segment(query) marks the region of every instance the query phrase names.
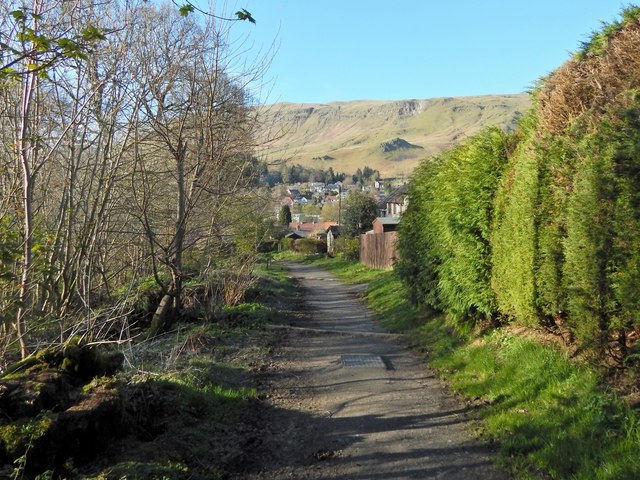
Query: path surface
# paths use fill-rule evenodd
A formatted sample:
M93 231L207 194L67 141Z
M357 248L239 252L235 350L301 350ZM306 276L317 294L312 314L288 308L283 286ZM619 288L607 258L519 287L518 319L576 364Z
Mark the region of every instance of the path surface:
M290 264L291 273L304 286L307 315L302 315L292 328L282 328L283 346L274 353L274 372L268 376L268 389L271 393L264 402L266 406L261 426L261 438L255 442L253 462L239 478L260 479L385 479L507 479L508 475L493 465L495 455L489 448L471 439L467 431L466 410L447 394L432 373L392 335L387 335L376 323L371 314L358 298L358 287L345 286L329 273L315 266Z

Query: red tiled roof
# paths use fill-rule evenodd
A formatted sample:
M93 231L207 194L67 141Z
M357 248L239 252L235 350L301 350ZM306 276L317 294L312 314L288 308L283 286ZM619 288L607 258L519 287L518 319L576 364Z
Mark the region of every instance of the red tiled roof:
M292 230L296 231L309 232L326 231L330 226L339 225L335 222L329 221L313 223L305 223L291 222L289 226Z

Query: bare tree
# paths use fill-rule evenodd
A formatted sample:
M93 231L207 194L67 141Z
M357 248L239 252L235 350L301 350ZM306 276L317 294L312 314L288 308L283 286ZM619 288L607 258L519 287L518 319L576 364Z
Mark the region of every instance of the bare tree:
M151 335L165 327L169 310L179 310L181 303L182 287L185 276L184 253L202 241L211 223L238 194L255 183L251 153L255 125L254 110L249 106L243 86L231 76L228 65L230 57L225 31L210 17L202 27L191 19L180 19L172 9L163 6L159 10L149 7L139 25L144 32L138 44L138 66L135 76L139 82L142 108L137 130L135 179L132 191L140 220L152 254L156 278L165 293L152 322ZM164 280L158 272L163 267L171 277Z
M22 357L28 353L26 342L27 318L37 312L52 312L63 315L70 304L76 281L81 275L78 262L70 259L84 257L101 224L100 217L104 212L110 190L107 173L114 179L113 158L103 147L113 142L113 131L110 140L104 114L97 113L103 108L97 106L103 101L113 75L105 67L102 74L97 75L98 54L91 57L68 52L60 55L39 43L81 35L88 23L80 18L98 18L95 14L100 7L97 3L76 1L35 0L26 17L18 17L17 27L28 33L22 36L20 47L25 53L37 49L38 55L17 55L18 48L10 49L15 58L12 64L20 69L20 74L5 79L2 86L3 109L7 114L7 123L11 125L14 165L7 172L7 177L13 179L4 190L14 195L16 184L20 190L20 202L10 198L16 206L16 217L21 220L22 253L19 259L18 299L15 324ZM86 227L84 241L71 233L83 230L81 223ZM17 11L12 11L4 18L16 18ZM36 251L40 257L41 268L36 265ZM95 162L102 155L103 164ZM77 221L84 214L83 222Z
M0 208L0 301L3 339L17 338L23 357L31 348L27 341L37 341L42 328L57 328L60 340L73 333L91 334L96 307L110 301L114 288L151 272L165 295L153 321L153 333L163 328L170 308L180 309L184 279L195 258L212 254L213 237L228 235L228 223L222 220L227 210L255 187L253 150L257 115L247 95L249 85L260 80L265 63L244 69L228 43L229 19L208 15L202 22L190 14L185 19L175 7L113 0L37 0L28 8L11 1L1 6L0 83Z
M54 242L50 249L48 263L56 266L49 276L49 287L58 313L63 316L79 304L86 309L90 309L92 298L99 291L109 294L109 287L107 267L102 260L105 246L118 251L115 244L109 240L116 201L114 197L124 174L123 170L131 147L131 124L127 118L138 109L129 89L131 82L127 75L131 59L128 49L131 28L127 28L127 19L117 19L122 10L113 5L107 8L93 7L92 16L99 12L106 23L120 27L106 39L92 55L82 60L71 60L72 68L67 72L56 73L53 96L53 107L60 129L65 129L74 116L78 117L61 144L58 154L48 171L48 184L57 187L50 190L43 201L47 208L48 230L53 232ZM97 280L100 289L93 285Z

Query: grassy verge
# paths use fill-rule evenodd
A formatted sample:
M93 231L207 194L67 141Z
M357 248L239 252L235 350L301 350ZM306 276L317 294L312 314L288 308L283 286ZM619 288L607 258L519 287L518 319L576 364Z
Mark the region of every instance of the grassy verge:
M295 281L290 277L288 269L280 263L275 262L270 258L268 263L264 262L256 266L255 273L257 276L257 283L246 293L246 298L250 300L254 299L258 299L262 305L281 310L290 308L292 298L299 294ZM302 257L285 256L277 260L291 259L296 260Z
M313 255L304 257L304 261L320 266L333 273L346 283L358 284L359 283L369 283L383 277L385 273L391 273L380 270L371 269L358 262L347 261L339 257L332 258L324 255Z
M120 378L125 421L129 431L127 436L116 441L92 466L75 473L78 477L104 480L127 478L154 479L188 479L223 478L228 465L241 458L244 453L233 437L234 426L245 416L258 394L252 382L250 367L268 354L269 346L254 340L259 328L254 322L246 321L243 311L231 324L185 324L156 340L135 346L129 353L128 358L135 367L123 373Z
M613 395L602 390L596 372L571 362L566 356L553 348L503 331L496 331L477 341L468 343L437 359L434 366L449 373L452 386L464 394L478 399L484 404L480 410L488 434L501 440L501 462L521 473L522 478L539 469L548 473L554 478L599 479L623 479L639 478L640 462L637 455L640 440L637 415Z
M468 332L455 332L442 315L421 315L407 304L402 284L393 272L374 271L339 260L323 259L316 262L352 283L369 282L367 302L390 331L408 333L413 345L428 352L431 366L458 392L477 408L478 416L477 433L498 441L500 445L500 462L518 478L590 479L603 480L640 479L640 421L639 414L603 388L598 373L572 361L555 348L504 329L495 330L478 337Z

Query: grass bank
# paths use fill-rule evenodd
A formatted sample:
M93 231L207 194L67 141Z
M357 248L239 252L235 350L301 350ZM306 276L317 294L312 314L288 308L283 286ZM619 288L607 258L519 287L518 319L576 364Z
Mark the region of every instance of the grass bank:
M237 469L251 453L247 448L245 436L254 428L252 419L258 393L254 372L266 369L272 347L272 334L263 328L264 324L282 316L290 300L296 293L295 285L283 266L271 263L257 266L255 273L257 281L246 294L246 303L224 309L221 317L211 321L179 324L173 331L153 340L134 345L128 354L129 369L122 376L127 413L135 427L130 435L120 440L89 468L81 472L81 477L104 480L125 478L202 479L226 478L228 470Z
M114 440L109 448L88 466L75 467L71 464L66 471L70 478L89 478L97 480L144 479L190 480L227 478L230 472L242 470L252 456L250 441L257 436L260 385L256 383L256 373L268 368L275 338L273 331L263 328L267 324L283 317L296 294L296 288L286 269L277 263L256 267L256 282L246 294L246 303L224 309L221 316L208 321L201 319L176 325L172 331L153 339L135 344L125 353L128 367L117 380L121 383L121 395L129 431L125 437Z
M617 480L640 478L640 422L638 411L631 408L604 387L598 372L574 362L555 347L543 344L538 340L507 329L492 330L479 336L472 333L453 329L443 315L418 313L408 304L403 286L394 272L369 270L365 267L338 259L313 259L348 283L369 283L365 300L378 315L382 324L391 331L406 333L414 346L428 352L429 364L443 377L453 390L464 396L477 413L477 434L500 444L500 463L519 479L535 478Z

